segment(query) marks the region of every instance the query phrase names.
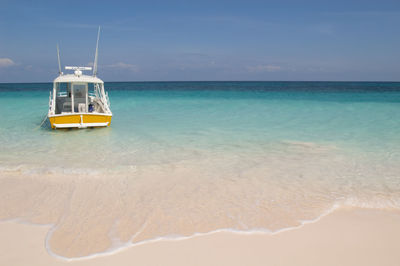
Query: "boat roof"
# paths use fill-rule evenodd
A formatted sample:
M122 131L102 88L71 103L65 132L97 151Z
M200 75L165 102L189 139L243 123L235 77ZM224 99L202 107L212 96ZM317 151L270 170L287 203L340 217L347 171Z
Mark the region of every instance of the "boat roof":
M103 84L104 82L100 79L95 76L83 75L68 74L64 74L59 76L54 80L54 83L69 83L74 82L93 83L99 83Z

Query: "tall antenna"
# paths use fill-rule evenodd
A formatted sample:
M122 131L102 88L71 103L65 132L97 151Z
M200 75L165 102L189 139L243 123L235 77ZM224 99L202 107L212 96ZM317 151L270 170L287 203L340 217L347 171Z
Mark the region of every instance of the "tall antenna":
M59 73L61 76L62 72L61 67L60 55L59 46L57 43L57 53L58 61Z
M96 76L97 72L98 56L98 47L100 32L100 27L99 25L98 32L97 41L96 45L96 49L94 62L93 69L93 76Z

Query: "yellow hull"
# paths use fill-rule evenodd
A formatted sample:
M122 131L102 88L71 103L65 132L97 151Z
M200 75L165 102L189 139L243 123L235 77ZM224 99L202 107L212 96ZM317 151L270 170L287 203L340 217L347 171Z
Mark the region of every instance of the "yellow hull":
M66 114L51 116L49 116L49 121L53 129L60 128L80 128L110 126L112 117L112 115L98 114L82 114L76 113L78 114Z

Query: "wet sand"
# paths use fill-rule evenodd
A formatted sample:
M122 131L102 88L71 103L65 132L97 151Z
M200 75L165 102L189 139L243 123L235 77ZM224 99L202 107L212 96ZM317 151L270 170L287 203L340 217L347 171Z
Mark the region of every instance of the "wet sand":
M214 233L182 240L165 240L147 243L129 247L113 254L69 261L51 256L45 249L45 238L51 226L37 226L19 223L11 221L0 223L0 265L70 265L75 266L106 265L252 265L375 265L398 266L400 261L400 212L365 209L347 209L337 210L316 222L307 224L299 228L274 234L246 234L223 232Z

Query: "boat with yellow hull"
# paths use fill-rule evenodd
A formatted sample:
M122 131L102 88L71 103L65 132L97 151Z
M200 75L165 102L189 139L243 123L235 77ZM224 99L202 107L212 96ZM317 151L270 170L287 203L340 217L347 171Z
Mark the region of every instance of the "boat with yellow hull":
M56 115L49 118L50 124L53 129L58 128L71 128L75 127L79 128L98 127L105 127L111 124L112 115L100 114L82 114L66 115Z
M98 44L100 29L99 30L96 48L95 59L93 69L93 75L83 75L82 71L92 70L92 67L86 67L66 66L65 70L74 70L73 74L64 74L61 70L59 51L57 46L58 53L59 75L53 82L53 88L50 92L48 118L53 129L64 128L77 128L100 127L105 127L110 126L112 117L108 95L105 91L104 86L104 82L96 76L97 72L97 66Z
M74 74L65 74L61 73L53 82L53 89L50 93L48 119L53 129L62 128L76 128L99 127L105 127L110 126L112 117L108 95L104 89L104 82L97 77L94 76L82 75L82 70L89 70L89 67L67 67L65 68L75 70Z

